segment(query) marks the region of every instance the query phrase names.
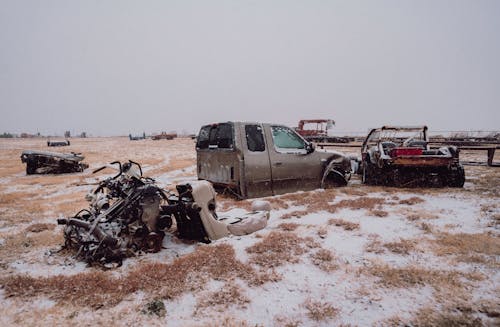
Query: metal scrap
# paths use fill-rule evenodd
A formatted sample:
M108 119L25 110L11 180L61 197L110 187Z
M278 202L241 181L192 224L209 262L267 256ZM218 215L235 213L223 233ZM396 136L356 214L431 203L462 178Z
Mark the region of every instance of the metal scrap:
M26 164L26 172L28 175L35 174L57 174L66 173L81 172L88 167L88 164L81 162L85 157L77 153L62 153L27 150L22 152L21 157L21 161Z

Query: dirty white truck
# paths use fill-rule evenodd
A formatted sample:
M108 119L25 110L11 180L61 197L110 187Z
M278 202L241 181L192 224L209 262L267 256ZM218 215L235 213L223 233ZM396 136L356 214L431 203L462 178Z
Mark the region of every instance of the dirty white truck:
M250 198L268 196L301 190L306 190L347 184L351 171L351 163L349 158L340 152L317 150L313 144L304 139L292 129L286 126L274 124L247 122L225 122L202 126L196 142L197 160L197 171L198 179L207 180L213 183L216 189L228 191L242 198Z

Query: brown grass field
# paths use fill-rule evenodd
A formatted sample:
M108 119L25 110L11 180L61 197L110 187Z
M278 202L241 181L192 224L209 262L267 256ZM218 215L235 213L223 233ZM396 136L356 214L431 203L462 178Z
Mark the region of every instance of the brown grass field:
M145 175L155 178L161 186L170 189L178 182L196 180L194 142L190 139L129 141L127 137L72 139L69 147L47 148L44 139L0 139L0 325L38 326L71 325L246 326L362 326L370 325L453 326L491 326L500 324L500 233L500 169L481 166L466 166L466 186L462 189L404 189L362 185L356 176L346 188L299 192L266 198L273 206L267 228L251 235L227 238L205 245L181 241L174 235L168 236L163 251L127 259L122 267L112 270L88 267L74 259L71 253L59 250L64 241L61 227L56 225L56 218L70 216L88 205L84 198L100 179L114 173L108 169L94 175L91 171L111 161L129 159L142 163ZM19 155L26 149L83 153L91 167L82 173L58 175L27 175ZM217 196L218 213L236 208L250 210L251 200L238 201L227 196ZM482 154L463 151L466 159L484 159ZM347 153L354 153L353 148L344 148Z

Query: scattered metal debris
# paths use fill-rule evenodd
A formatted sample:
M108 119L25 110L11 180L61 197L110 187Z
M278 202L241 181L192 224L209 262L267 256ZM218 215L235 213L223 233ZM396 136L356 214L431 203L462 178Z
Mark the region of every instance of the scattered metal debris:
M109 265L120 264L124 258L134 255L138 252L157 252L161 250L165 232L175 229L178 237L208 243L212 240L227 236L232 232L228 225L242 225L236 229L235 235L243 235L266 226L269 212L264 210L253 212L234 222L219 220L215 212L215 192L210 184L204 180L176 186L177 195L164 190L156 185L153 179L142 176L142 168L138 163L131 161L123 164L116 162L110 163L118 167L118 174L101 182L97 188L86 197L90 204L89 208L81 210L74 217L58 219L58 224L67 225L64 229L65 247L76 252L76 257L91 264ZM256 227L248 229L249 221L253 221ZM108 166L93 171L98 172ZM258 223L265 219L265 224Z
M47 146L50 147L68 146L70 145L70 141L66 139L65 141L52 141L48 140L47 142Z
M362 160L361 169L363 183L381 185L408 186L431 186L440 187L444 186L457 187L462 187L465 180L465 175L463 167L459 162L459 150L454 146L443 146L436 149L431 149L428 143L427 126L413 127L406 127L384 126L384 127L371 130L364 142L361 149Z
M26 164L26 172L28 175L35 174L55 174L68 173L81 172L89 166L85 163L81 162L84 158L81 154L73 153L61 153L27 150L22 152L21 161Z

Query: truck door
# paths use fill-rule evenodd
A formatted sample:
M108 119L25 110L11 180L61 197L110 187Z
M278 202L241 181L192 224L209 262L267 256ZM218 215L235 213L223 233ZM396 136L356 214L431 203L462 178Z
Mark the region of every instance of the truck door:
M243 142L244 163L245 167L244 172L245 175L244 180L244 188L246 188L246 195L249 197L257 197L273 195L270 160L269 155L269 150L266 145L265 135L261 124L245 124L241 131L241 138Z
M322 167L320 160L312 153L308 153L306 146L306 141L300 137L297 133L288 127L277 125L270 125L266 131L268 140L273 140L269 149L273 187L274 194L281 194L298 190L309 190L317 188L320 186Z
M198 178L210 181L217 186L227 187L238 190L240 177L239 175L240 169L239 151L237 151L235 144L234 131L234 127L233 123L222 123L203 126L200 131L196 145L197 155L197 170Z

